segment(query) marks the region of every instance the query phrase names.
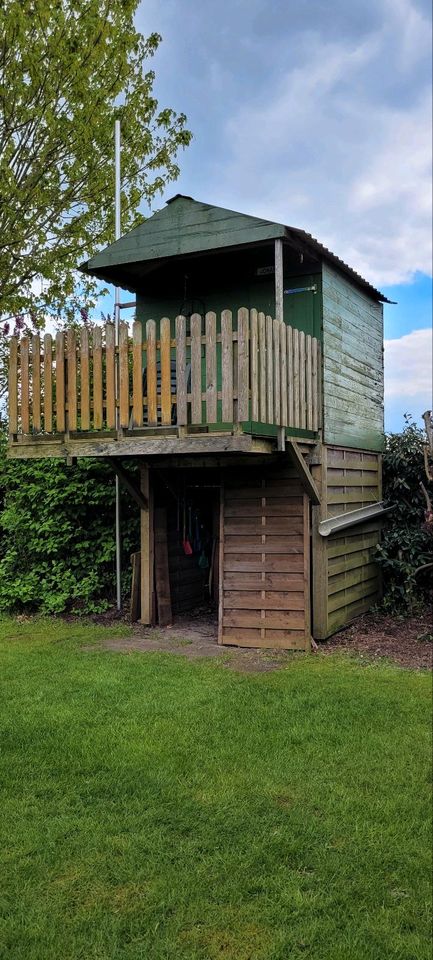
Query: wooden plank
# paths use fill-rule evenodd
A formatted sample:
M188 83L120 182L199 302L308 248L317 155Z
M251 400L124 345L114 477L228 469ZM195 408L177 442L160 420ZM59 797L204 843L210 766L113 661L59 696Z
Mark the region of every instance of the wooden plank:
M201 356L202 348L201 341L202 319L200 314L192 314L190 321L191 335L191 420L192 424L202 424L202 367Z
M44 381L43 393L44 395L44 433L51 433L53 429L53 363L52 336L49 334L45 334L44 339L43 377Z
M376 487L372 489L370 488L362 490L347 490L343 493L328 494L328 505L332 504L365 503L374 503L377 499L377 490Z
M280 321L277 319L273 319L273 343L274 365L274 423L279 426L281 425L281 378L280 355Z
M363 487L377 491L378 487L378 474L376 473L360 476L353 476L348 472L342 475L333 474L331 469L328 468L328 474L327 485L328 489L336 487L340 487L348 489L355 487Z
M103 404L102 353L102 328L96 325L93 331L92 355L93 363L93 426L96 431L102 429L103 423Z
M263 423L267 423L267 403L266 380L267 361L266 360L266 321L265 314L261 312L258 315L259 355L259 422Z
M168 626L172 621L172 612L169 573L168 551L167 540L167 513L166 508L158 507L154 511L154 536L155 544L154 548L155 562L155 586L157 613L157 619L159 626Z
M310 552L310 504L308 495L304 494L303 510L304 532L304 545L303 549L304 557L304 606L305 628L305 636L307 645L307 649L311 649L311 622L312 618L311 603L311 583L310 579L311 575Z
M249 572L225 572L224 577L224 589L227 590L241 589L245 591L265 590L290 591L303 595L304 587L304 577L298 574L281 573Z
M170 327L170 319L164 316L160 322L160 356L161 378L161 421L164 426L171 423L172 404L171 391L171 365L170 344L171 340Z
M69 329L67 333L67 401L68 405L67 418L67 429L74 432L77 428L77 342L75 330Z
M266 490L263 487L245 484L237 489L227 490L227 500L245 500L266 497L267 503L269 498L285 498L296 497L299 501L300 493L294 484L291 484L288 477L287 483L283 485L279 485L271 488L269 484ZM253 475L252 484L257 481Z
M312 475L308 467L296 441L288 440L287 443L287 450L291 458L297 469L301 483L308 494L312 502L317 504L320 503L320 493L315 483Z
M154 319L149 319L146 324L147 353L146 368L147 390L147 422L149 426L153 426L157 424L158 420L157 399L157 373L156 350L156 325Z
M41 430L41 360L40 337L37 333L32 336L32 354L31 358L32 368L32 423L33 431L39 433Z
M227 534L241 533L251 535L259 535L284 533L290 535L303 533L303 522L298 510L296 516L269 516L261 515L250 517L229 516L225 518L225 530Z
M290 612L290 616L285 612L269 610L264 611L264 617L261 611L250 610L252 611L224 611L223 620L223 627L255 627L281 629L303 630L305 621L303 611Z
M374 562L370 562L353 569L334 574L334 572L330 570L328 586L328 597L332 595L364 582L378 577L378 567Z
M305 344L305 333L301 330L299 333L299 378L300 410L300 427L305 430L306 427L306 367Z
M327 588L328 578L328 554L327 545L319 533L319 524L327 515L326 490L327 448L320 444L318 451L318 464L312 466L312 475L322 501L317 505L312 505L312 538L311 542L312 554L312 636L317 639L324 639L328 634Z
M257 310L253 309L250 312L250 328L251 350L251 417L253 421L259 421L259 351L258 328L258 317Z
M114 429L116 426L116 374L115 365L116 361L115 344L115 325L112 323L106 323L105 328L105 368L106 390L106 424L108 429Z
M143 423L143 330L141 321L134 321L132 330L133 346L132 377L132 427L141 427Z
M65 340L63 331L56 334L56 368L55 401L56 423L56 430L61 433L65 431Z
M281 373L281 426L288 427L288 406L287 383L287 328L285 322L280 322L280 351Z
M176 316L175 326L176 348L176 421L178 426L186 426L188 422L187 397L186 347L186 319L183 315Z
M131 565L132 569L131 584L130 617L132 622L137 622L140 618L140 590L141 568L141 554L139 550L131 555Z
M290 520L294 517L299 517L299 505L301 498L289 501L285 499L270 501L267 497L264 506L261 500L226 500L225 509L225 515L227 522L231 517L242 518L269 518L273 517L283 520L286 518Z
M305 650L305 636L303 631L290 630L267 630L240 628L232 628L224 627L222 635L222 643L226 645L240 645L246 647L280 649Z
M312 431L318 431L319 427L319 423L318 410L319 406L318 399L318 361L317 340L313 336L312 341L312 369L311 373L312 393Z
M232 313L228 310L224 310L221 315L221 355L222 377L222 422L233 423L233 342Z
M379 470L378 459L362 459L357 460L351 459L335 459L332 455L332 448L328 448L329 469L341 469L350 471L353 470L361 470L375 473Z
M18 431L18 337L12 336L9 342L9 358L8 381L8 404L9 434L16 435Z
M293 378L294 372L293 336L293 328L288 325L286 332L287 360L287 408L288 426L295 426L294 415L294 382Z
M283 321L284 301L283 296L284 292L283 289L284 285L283 276L283 240L280 238L276 238L274 244L274 269L275 291L275 316L279 321Z
M308 334L305 340L306 362L306 426L308 430L313 430L313 390L312 367L312 337Z
M223 643L223 623L224 601L224 576L225 572L224 545L224 528L225 506L225 488L223 475L220 483L219 516L218 530L219 534L218 555L218 575L219 579L218 596L218 644Z
M259 540L255 542L253 537L248 537L236 536L232 537L227 535L225 538L225 553L228 554L232 553L238 555L244 554L252 556L256 554L280 554L284 555L299 554L303 552L303 538L299 536L287 537L267 536L265 545Z
M300 592L272 591L267 591L260 589L255 591L229 590L225 590L224 597L224 605L225 611L232 610L261 610L280 611L304 610L305 601L303 588Z
M290 555L284 554L268 556L264 562L260 556L251 556L240 554L225 555L223 568L225 572L263 572L267 573L280 572L292 573L303 572L304 566L303 554Z
M29 367L29 337L23 337L20 342L20 368L21 390L21 423L22 431L25 435L30 433L30 390Z
M299 329L294 328L292 333L293 339L293 387L294 407L293 424L295 428L300 428L301 424L300 391L300 360L299 337Z
M80 393L79 400L80 422L80 429L86 431L90 429L90 377L89 354L89 335L87 327L83 327L80 332Z
M217 374L216 351L216 314L213 312L208 312L205 317L206 357L206 422L212 424L217 422Z
M238 309L238 422L244 422L249 420L249 315L249 311L245 308Z
M128 428L129 424L129 412L130 408L129 397L129 351L128 324L122 321L119 325L119 424L121 428Z
M273 321L271 316L266 316L266 401L267 417L266 421L269 425L274 423L274 395L273 391L274 375L273 350Z
M152 625L154 621L154 521L153 496L148 466L142 465L140 475L140 486L141 492L148 504L148 508L141 510L140 515L141 561L141 622L145 625Z
M334 594L328 598L328 609L330 614L338 610L364 598L377 594L378 590L377 572L373 577L357 585Z

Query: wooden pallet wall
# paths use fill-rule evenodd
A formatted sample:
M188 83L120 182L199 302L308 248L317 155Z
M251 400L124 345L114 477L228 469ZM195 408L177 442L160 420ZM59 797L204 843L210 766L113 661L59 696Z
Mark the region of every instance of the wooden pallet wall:
M281 469L263 467L250 470L225 471L221 494L220 559L221 579L219 625L219 642L225 644L271 648L309 649L310 640L309 591L309 501L294 470L288 467Z
M381 588L380 572L374 561L374 554L380 535L381 519L377 518L322 538L318 532L318 522L365 506L381 500L381 454L333 446L323 446L320 467L316 478L322 485L322 504L313 510L313 636L318 639L326 638L357 616L366 612L379 597Z

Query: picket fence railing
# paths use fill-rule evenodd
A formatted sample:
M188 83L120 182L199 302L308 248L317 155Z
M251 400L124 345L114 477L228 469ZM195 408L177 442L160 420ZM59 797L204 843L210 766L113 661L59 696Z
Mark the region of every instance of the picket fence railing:
M158 324L149 319L144 327L138 320L132 324L132 337L127 323L120 323L118 346L115 342L115 328L113 323L59 333L55 336L11 338L9 365L9 428L12 435L32 435L87 431L130 430L147 428L242 424L248 421L317 432L320 422L320 345L317 339L255 310L240 309L235 320L229 310L223 310L218 323L216 313L177 317L173 326L167 317Z

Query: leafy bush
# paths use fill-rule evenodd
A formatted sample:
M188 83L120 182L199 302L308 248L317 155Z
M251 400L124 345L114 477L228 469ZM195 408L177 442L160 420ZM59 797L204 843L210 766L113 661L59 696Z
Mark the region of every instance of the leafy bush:
M423 524L425 507L425 500L420 487L420 481L426 482L423 457L424 432L411 422L411 417L407 415L405 429L399 434L391 434L386 437L383 461L383 498L395 507L384 527L381 543L378 547L377 558L383 572L384 599L382 604L388 612L412 612L431 598L431 570L415 574L419 567L431 561L433 541Z
M75 612L90 613L103 611L115 600L115 490L114 475L106 463L95 459L80 459L75 466L68 467L62 462L54 460L5 460L6 438L2 435L0 443L0 484L3 510L1 516L0 611L23 610L51 613ZM122 499L123 589L125 596L130 588L129 555L139 545L139 520L137 507L126 494Z

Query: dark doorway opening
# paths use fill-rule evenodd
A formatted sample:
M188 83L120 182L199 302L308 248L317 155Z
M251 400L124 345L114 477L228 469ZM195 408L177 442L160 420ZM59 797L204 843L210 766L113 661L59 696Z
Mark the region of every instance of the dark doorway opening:
M207 476L208 471L168 470L158 471L154 479L154 497L155 509L164 509L166 518L168 570L172 618L173 622L187 624L201 619L210 624L217 624L219 588L219 539L220 487L219 476ZM158 597L158 582L154 586Z

